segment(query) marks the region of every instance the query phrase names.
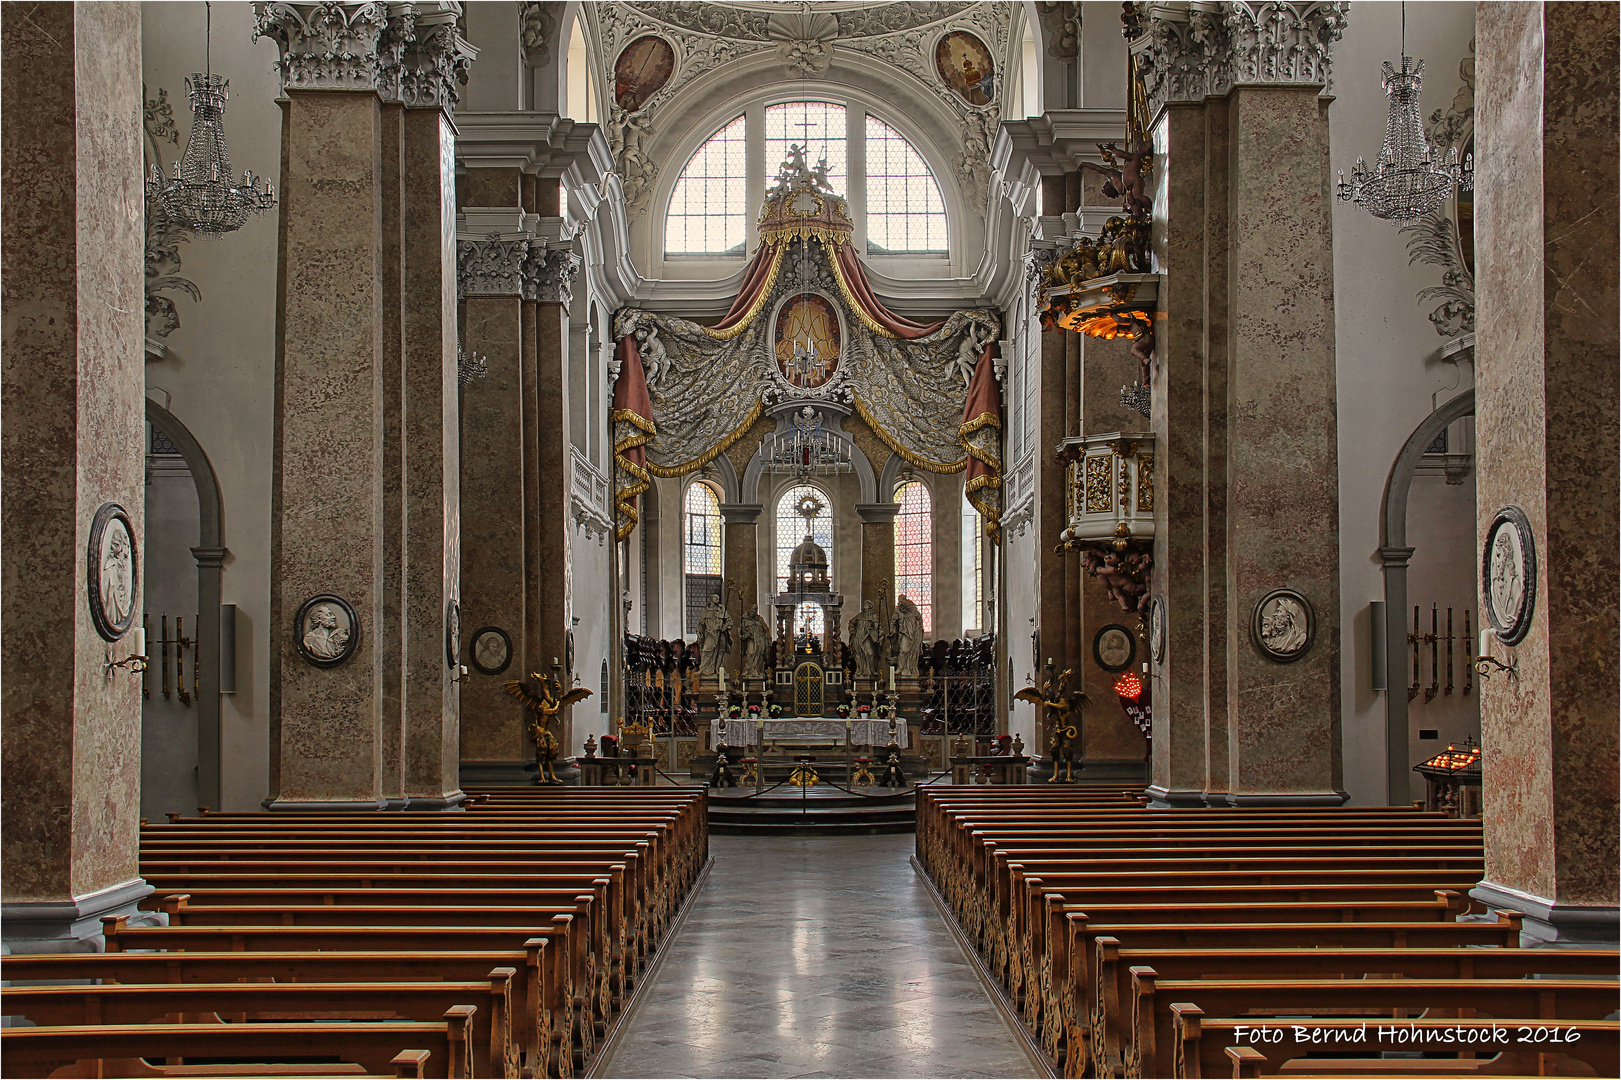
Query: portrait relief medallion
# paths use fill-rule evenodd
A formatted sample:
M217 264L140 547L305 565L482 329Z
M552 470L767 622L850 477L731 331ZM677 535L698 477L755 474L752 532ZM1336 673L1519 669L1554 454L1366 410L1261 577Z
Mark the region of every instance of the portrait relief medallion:
M1099 666L1107 671L1118 672L1130 667L1135 658L1136 646L1136 635L1126 627L1116 623L1101 627L1095 636L1093 645L1094 657Z
M1481 583L1482 605L1492 628L1505 645L1516 645L1526 637L1535 608L1536 588L1536 567L1535 544L1529 521L1524 512L1518 506L1508 506L1498 511L1487 531L1482 554Z
M327 668L340 666L353 655L360 642L361 628L357 613L348 601L334 594L316 594L301 605L295 618L294 636L295 646L301 657L313 666Z
M505 671L512 660L512 649L510 639L504 630L495 626L486 626L475 632L471 640L469 659L476 670L485 675L496 675Z
M109 502L99 507L92 521L87 552L87 597L92 620L99 634L107 641L118 641L129 631L133 623L139 586L139 560L133 527L127 512L121 505Z
M1148 633L1150 656L1154 666L1163 664L1166 652L1166 639L1167 635L1165 602L1161 596L1155 596L1151 601L1148 620Z
M445 623L445 640L447 664L452 670L459 666L461 650L461 631L459 599L452 596L447 605Z
M1304 595L1290 589L1276 589L1263 596L1256 604L1252 618L1252 638L1262 655L1277 662L1286 663L1299 659L1309 651L1314 639L1315 625L1314 611Z

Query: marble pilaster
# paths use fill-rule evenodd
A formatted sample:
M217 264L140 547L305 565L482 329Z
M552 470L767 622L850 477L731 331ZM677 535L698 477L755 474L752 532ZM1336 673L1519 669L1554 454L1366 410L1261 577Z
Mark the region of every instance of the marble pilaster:
M1069 379L1070 353L1078 354L1078 343L1070 344L1077 335L1053 328L1040 334L1039 413L1037 420L1034 515L1038 589L1036 606L1039 646L1032 674L1037 683L1066 669L1084 671L1074 637L1079 634L1080 598L1077 581L1081 575L1077 557L1059 552L1060 535L1067 526L1066 490L1068 467L1053 451L1070 433L1069 423L1078 389ZM1038 708L1029 752L1044 756L1047 752L1044 710ZM1043 669L1051 661L1051 672Z
M862 603L871 601L883 617L892 617L895 605L894 519L899 510L899 503L856 504L861 523L861 541Z
M403 792L412 808L434 808L459 803L460 684L452 682L466 658L466 625L458 625L454 641L447 639L449 612L460 604L461 549L459 402L457 374L457 283L454 126L444 109L435 105L404 109L404 318L403 403L408 442L403 463L403 505L406 528L402 616L405 632L403 660ZM418 97L442 101L442 96L421 92ZM440 37L449 27L434 28Z
M1162 110L1153 130L1156 162L1154 257L1162 277L1152 389L1151 423L1156 445L1155 556L1150 593L1166 606L1166 642L1160 663L1151 663L1153 732L1150 794L1171 806L1203 803L1210 757L1226 760L1225 723L1216 728L1216 744L1211 745L1207 606L1212 578L1206 555L1208 462L1206 416L1207 275L1211 264L1224 255L1208 249L1205 225L1212 208L1208 199L1206 105L1177 104Z
M0 842L4 940L8 951L71 951L99 948L100 914L128 912L150 891L138 869L141 703L139 674L105 667L132 654L133 638L105 641L92 622L86 594L91 524L100 506L113 501L127 509L136 542L138 568L144 534L144 373L140 12L116 3L36 4L6 12L0 31L5 108L0 153L7 189L0 249L0 356L3 362L4 562L0 609L3 622L4 787L0 794L7 826ZM142 602L138 576L128 601L137 625Z
M404 734L404 683L406 636L403 615L407 536L403 483L407 429L404 407L405 320L404 253L405 222L402 189L404 174L404 107L400 102L384 100L381 110L381 184L383 303L382 423L383 569L382 620L378 629L383 653L381 753L382 795L390 808L399 809L406 805L403 776Z
M736 592L728 590L728 609L735 627L741 627L743 615L752 607L757 605L760 592L758 565L758 522L764 506L753 503L724 503L720 508L724 523L723 548L723 571L725 582L736 582ZM729 671L742 671L740 635L734 635L734 648L723 661Z
M1477 5L1476 220L1478 319L1476 358L1477 541L1481 546L1500 507L1519 506L1530 522L1536 550L1535 606L1527 635L1516 646L1493 645L1495 657L1518 668L1516 678L1496 674L1480 682L1486 877L1474 895L1490 904L1525 911L1529 938L1563 941L1615 941L1618 935L1617 800L1617 423L1617 12L1609 4L1482 3Z

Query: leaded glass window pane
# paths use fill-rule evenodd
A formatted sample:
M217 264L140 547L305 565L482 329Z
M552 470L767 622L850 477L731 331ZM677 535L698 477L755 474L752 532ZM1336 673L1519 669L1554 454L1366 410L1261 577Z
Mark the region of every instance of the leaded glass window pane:
M720 593L722 577L722 519L719 508L719 499L713 488L702 482L690 484L685 497L683 528L683 545L685 600L685 632L689 635L696 635L698 621L711 596Z
M790 557L795 547L809 534L826 552L831 573L834 558L833 537L833 521L829 496L820 489L810 485L797 485L784 492L778 500L776 520L777 527L776 592L781 593L787 589ZM823 613L819 604L806 602L795 615L794 632L796 636L808 625L810 634L821 635L824 628ZM822 505L810 519L800 513L799 504L807 496L813 497Z
M781 164L787 160L790 145L804 145L807 164L813 168L824 157L829 165L828 184L836 194L845 195L847 188L846 122L845 108L841 105L817 101L802 101L770 106L765 111L765 171L768 181L776 176Z
M895 129L869 114L866 123L867 203L868 249L873 252L943 253L948 250L946 213L940 187L921 154Z
M666 223L665 248L666 254L743 254L748 224L745 151L746 119L740 115L704 143L690 158L672 189Z
M895 534L895 597L906 595L917 607L922 617L924 634L932 634L932 501L927 487L921 481L912 481L899 486L895 500L901 505L894 522Z

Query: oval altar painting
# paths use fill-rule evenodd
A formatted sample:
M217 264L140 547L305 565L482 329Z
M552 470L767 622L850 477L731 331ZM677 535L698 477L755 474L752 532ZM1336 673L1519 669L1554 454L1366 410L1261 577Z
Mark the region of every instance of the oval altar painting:
M625 47L615 64L615 103L628 113L635 113L659 90L667 83L673 71L674 54L670 45L661 38L649 35L637 39Z
M988 49L982 41L974 35L965 31L954 31L942 37L936 46L935 55L936 66L941 77L964 101L973 106L989 105L995 96L995 73L994 62Z
M840 327L836 311L827 299L817 294L802 294L789 299L780 310L775 327L775 348L779 369L785 378L796 387L811 389L821 386L831 378L837 367L840 350Z

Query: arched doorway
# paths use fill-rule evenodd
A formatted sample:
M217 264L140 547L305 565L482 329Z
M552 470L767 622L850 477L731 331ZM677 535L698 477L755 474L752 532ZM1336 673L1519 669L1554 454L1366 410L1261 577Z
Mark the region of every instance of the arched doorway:
M227 550L222 543L221 498L217 478L205 453L189 430L167 410L148 398L147 497L145 604L150 664L143 701L142 816L154 817L171 810L193 812L197 806L220 807L221 573Z

